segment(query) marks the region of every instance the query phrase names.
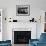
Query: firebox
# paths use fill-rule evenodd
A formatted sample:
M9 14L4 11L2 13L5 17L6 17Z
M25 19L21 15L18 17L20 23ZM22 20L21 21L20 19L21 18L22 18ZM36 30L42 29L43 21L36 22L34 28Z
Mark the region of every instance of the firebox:
M29 39L31 39L31 31L14 31L14 44L28 44L29 43Z

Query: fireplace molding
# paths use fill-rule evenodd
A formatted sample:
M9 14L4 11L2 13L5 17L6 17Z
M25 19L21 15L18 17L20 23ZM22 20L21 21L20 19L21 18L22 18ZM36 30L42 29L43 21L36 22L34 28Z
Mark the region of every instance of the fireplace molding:
M11 39L13 44L14 42L13 38L14 40L13 35L14 33L12 32L17 31L31 31L31 39L36 39L37 38L36 35L36 29L37 31L36 26L38 24L34 23L28 23L24 25L24 24L17 23L13 23L13 25L11 29L12 30ZM19 30L20 29L22 30ZM35 32L34 33L34 31L35 31Z
M29 28L13 28L12 31L31 31L31 27Z
M12 44L14 44L14 31L31 31L31 28L13 28L12 31Z

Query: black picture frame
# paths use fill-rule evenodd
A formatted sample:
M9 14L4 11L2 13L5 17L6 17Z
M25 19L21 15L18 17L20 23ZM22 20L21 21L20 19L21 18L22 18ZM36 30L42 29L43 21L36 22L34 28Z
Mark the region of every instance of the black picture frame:
M16 15L19 16L29 16L30 14L30 5L16 5Z

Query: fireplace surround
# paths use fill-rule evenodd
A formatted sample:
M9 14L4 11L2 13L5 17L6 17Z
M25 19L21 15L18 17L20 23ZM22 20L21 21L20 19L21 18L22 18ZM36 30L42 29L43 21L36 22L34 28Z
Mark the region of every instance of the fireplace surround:
M28 44L29 43L29 39L31 39L31 31L14 31L14 44Z
M31 39L31 32L29 28L14 28L12 32L12 40L13 44L28 44L29 43L29 39Z

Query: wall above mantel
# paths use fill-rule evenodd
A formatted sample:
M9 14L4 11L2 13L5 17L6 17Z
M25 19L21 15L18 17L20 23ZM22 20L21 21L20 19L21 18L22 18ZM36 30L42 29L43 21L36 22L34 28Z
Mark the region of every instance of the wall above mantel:
M5 16L3 16L7 19L7 23L10 19L8 18L11 18L11 22L13 20L25 20L23 21L31 20L33 18L38 22L40 22L41 21L40 16L42 17L43 16L44 18L44 11L37 8L32 8L32 10L30 6L30 16L16 16L16 8L8 8L4 10L4 12ZM42 20L44 19L43 17Z

